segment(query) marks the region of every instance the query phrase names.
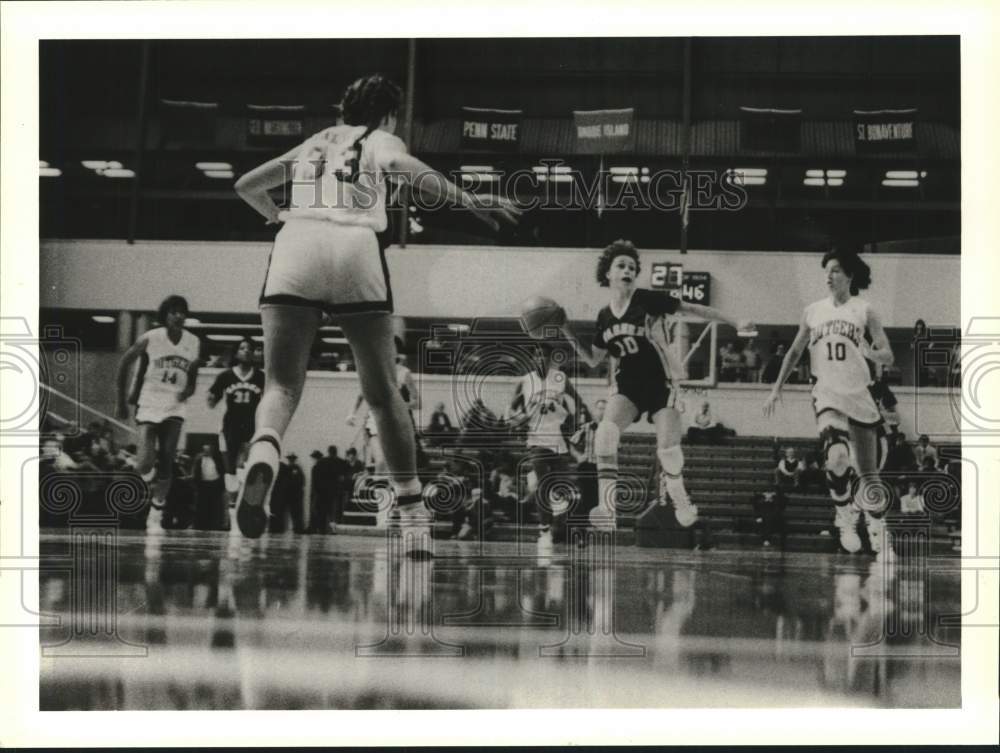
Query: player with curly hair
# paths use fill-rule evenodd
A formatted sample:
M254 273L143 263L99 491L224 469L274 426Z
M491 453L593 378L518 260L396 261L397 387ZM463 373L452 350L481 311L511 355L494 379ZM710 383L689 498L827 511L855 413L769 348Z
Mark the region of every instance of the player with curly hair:
M611 391L602 420L596 429L594 441L598 472L599 503L590 516L598 527L614 527L617 496L618 452L621 432L647 413L656 428L658 459L662 469L662 484L673 503L677 520L684 527L696 523L698 513L688 494L683 481L684 454L681 447L682 425L672 386L679 370L673 366L665 335L664 317L682 315L729 324L740 330L753 328L748 322L738 324L713 307L685 302L668 292L638 288L636 283L640 269L639 253L630 241L617 240L602 251L596 270L597 283L610 290L610 302L598 313L594 345L588 348L565 326L563 331L585 363L594 368L609 355L613 362Z

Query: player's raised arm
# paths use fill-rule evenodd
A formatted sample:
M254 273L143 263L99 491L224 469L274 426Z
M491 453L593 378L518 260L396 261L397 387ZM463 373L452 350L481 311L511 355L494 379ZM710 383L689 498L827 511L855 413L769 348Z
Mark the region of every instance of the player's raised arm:
M894 356L879 315L874 309L869 306L867 314L867 327L872 339L872 346L865 354L867 358L883 366L891 366L894 361Z
M146 337L142 336L126 350L119 363L116 374L116 418L123 419L128 419L128 409L126 401L126 389L132 363L145 353L148 341Z
M466 208L495 231L499 229L498 219L510 225L517 225L522 211L505 197L495 197L483 198L462 189L450 181L441 173L407 152L400 151L393 154L387 165L388 177L406 182L423 195L432 200L443 199L452 205Z
M714 321L732 326L739 332L754 330L754 325L746 320L735 321L719 310L713 307L704 305L691 303L683 301L679 301L677 311L679 313L709 321Z
M784 358L778 375L763 408L764 415L768 417L773 413L776 402L780 399L780 393L784 383L800 359L808 343L809 337L809 329L804 314L799 329L793 342Z
M269 195L269 190L281 186L291 180L292 174L291 165L304 147L304 144L298 146L282 155L259 166L240 177L234 185L235 192L248 204L264 217L268 223L277 222L280 209Z
M589 347L584 344L572 330L567 322L561 328L562 333L573 346L580 359L591 368L595 368L601 364L607 356L607 351L595 345Z

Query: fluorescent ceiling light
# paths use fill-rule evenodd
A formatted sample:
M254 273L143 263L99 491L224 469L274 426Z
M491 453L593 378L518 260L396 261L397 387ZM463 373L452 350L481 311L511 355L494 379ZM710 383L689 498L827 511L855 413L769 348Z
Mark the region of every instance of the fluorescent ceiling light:
M902 179L886 179L882 181L882 185L888 187L919 187L919 181L915 179L910 180Z
M916 171L888 171L885 173L885 177L892 180L905 179L917 179L918 175Z
M104 324L110 324L116 321L114 317L106 315L93 315L92 320L97 323Z
M103 176L109 178L135 178L135 173L132 169L111 168L103 170Z
M823 178L819 177L808 177L803 180L804 185L811 186L824 186L825 182Z
M62 175L61 169L56 168L44 167L45 168L40 168L39 173L40 177L58 177Z
M203 171L216 170L232 170L232 165L227 162L196 162L196 168Z
M206 177L216 179L230 179L234 177L234 173L230 170L206 170L204 173Z

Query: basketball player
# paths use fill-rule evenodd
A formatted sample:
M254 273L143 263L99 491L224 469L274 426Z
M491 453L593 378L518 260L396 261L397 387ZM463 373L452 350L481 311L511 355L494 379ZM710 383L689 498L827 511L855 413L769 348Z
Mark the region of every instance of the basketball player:
M408 153L405 144L394 135L401 98L400 87L378 74L356 80L345 91L341 105L343 124L327 128L287 153L252 170L237 181L235 191L270 223L284 221L273 247L260 301L265 343L265 390L257 413L256 432L249 449L247 478L238 497L237 518L242 533L258 538L266 527L267 511L281 452L281 441L300 399L310 350L324 310L337 320L352 348L364 397L374 413L401 523L414 532L407 541L423 538L431 522L423 504L416 469L414 434L395 380L392 317L393 303L385 259L375 235L388 227L385 206L388 180L408 182L423 195L467 208L496 231L500 220L515 224L520 211L507 201L497 199L487 206ZM267 191L292 181L290 207L281 212ZM427 554L415 547L413 555Z
M552 483L560 478L567 481L570 459L569 448L561 429L568 417L574 415L581 403L578 395L566 375L553 360L553 349L550 345L541 344L537 367L520 378L508 410L508 422L515 426L527 423L526 445L536 480L536 487L533 495L540 517L541 526L537 544L540 552L551 551L553 543L553 530L554 507L559 503L550 490Z
M151 528L162 520L162 510L172 482L174 459L185 416L186 401L195 390L200 354L200 340L182 327L190 309L182 296L171 295L160 304L157 320L163 325L145 332L125 353L119 364L116 377L118 419L127 419L129 415L126 393L129 372L132 362L142 358L135 419L140 431L137 470L148 484L155 480L147 524Z
M226 485L227 491L236 492L235 475L239 455L254 433L254 418L265 385L263 373L253 365L255 343L251 337L245 337L238 345L233 355L231 368L219 373L209 391L207 398L208 408L213 409L225 396L226 406L219 438L219 446L225 461Z
M777 379L763 407L764 416L772 416L784 382L808 345L812 371L816 380L812 393L819 434L824 446L826 476L829 492L835 506L835 520L842 548L855 553L862 547L857 530L860 510L864 508L872 551L882 554L883 517L888 501L881 505L868 486L877 479L879 436L882 418L870 391L871 375L867 359L886 367L893 363L893 355L879 317L871 305L856 295L871 284L870 269L852 248L836 247L823 256L822 263L830 296L806 307L795 339L784 359ZM885 547L885 557L892 558L891 547Z
M646 413L656 428L658 458L663 472L663 484L674 505L676 518L682 526L689 527L697 521L697 509L688 496L682 477L684 458L681 446L682 428L680 414L671 398L671 375L678 372L663 336L663 316L681 314L726 323L740 330L753 328L749 323L736 324L715 308L681 301L667 292L636 288L636 282L640 267L639 255L631 241L618 240L603 250L597 265L597 283L610 289L610 303L598 313L594 346L588 349L565 324L562 331L572 343L583 361L594 368L610 355L613 364L610 396L594 439L598 470L599 503L590 516L596 527L614 528L620 433Z

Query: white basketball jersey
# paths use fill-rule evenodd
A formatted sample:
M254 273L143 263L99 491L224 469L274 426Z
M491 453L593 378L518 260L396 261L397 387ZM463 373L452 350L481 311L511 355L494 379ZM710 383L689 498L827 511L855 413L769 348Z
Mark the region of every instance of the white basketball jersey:
M187 388L190 366L198 360L200 351L200 340L193 334L184 329L179 343L175 344L170 341L165 326L148 331L147 337L146 354L148 361L138 402L139 406L146 409L167 409L177 405L179 396Z
M380 233L387 228L386 203L387 183L384 174L394 155L407 152L405 144L393 134L377 129L369 133L367 127L342 125L329 128L317 134L303 144L293 168L291 200L286 216L323 219L342 224L365 226Z
M868 363L864 355L867 345L864 340L867 326L869 302L857 297L852 297L841 305L835 305L832 298L823 299L808 306L805 311L805 321L810 331L809 349L811 370L817 381L817 386L835 393L846 394L864 391L872 381Z
M571 398L566 392L566 375L558 369L550 369L544 379L534 371L522 377L521 386L526 413L531 416L526 441L527 446L546 448L561 454L568 452L568 447L562 434L561 427L573 409Z

